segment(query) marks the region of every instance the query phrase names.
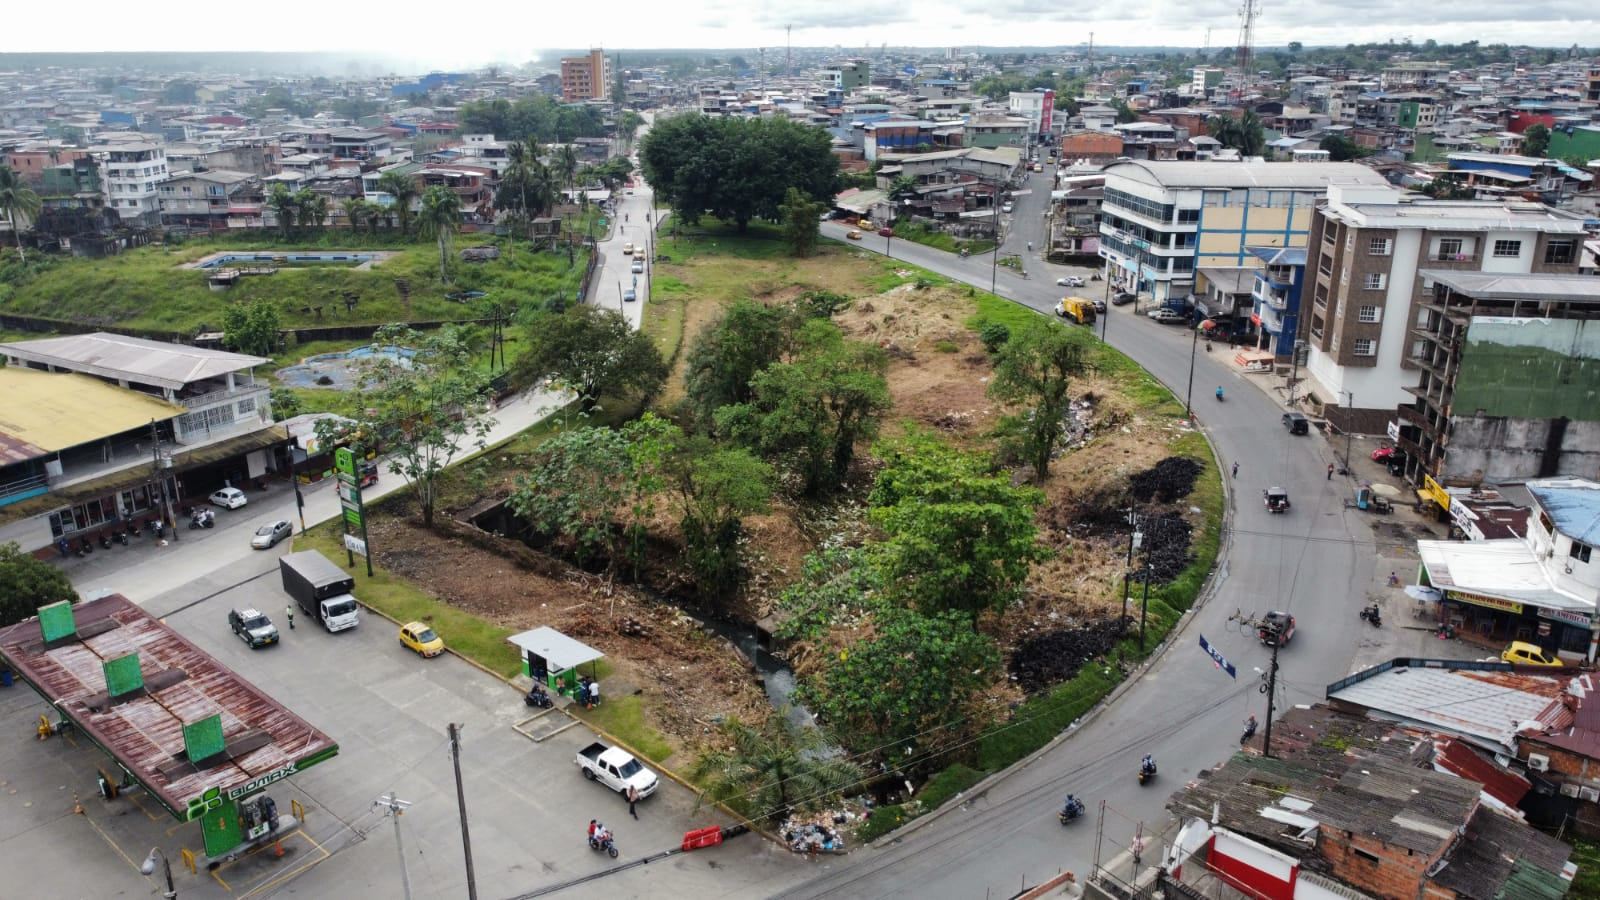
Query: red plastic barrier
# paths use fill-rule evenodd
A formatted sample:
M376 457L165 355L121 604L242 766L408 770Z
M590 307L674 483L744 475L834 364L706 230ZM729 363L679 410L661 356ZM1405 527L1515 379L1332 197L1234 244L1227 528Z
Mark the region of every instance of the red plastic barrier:
M685 833L682 845L682 850L686 851L719 845L722 841L723 836L721 827L709 827L690 831Z

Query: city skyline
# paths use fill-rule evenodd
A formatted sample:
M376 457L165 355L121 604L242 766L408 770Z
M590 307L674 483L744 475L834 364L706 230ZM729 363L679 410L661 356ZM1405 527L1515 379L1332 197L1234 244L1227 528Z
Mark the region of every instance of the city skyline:
M10 11L0 53L57 52L193 52L198 51L343 52L362 59L379 58L398 71L528 64L557 65L558 48L602 47L609 53L680 48L707 51L800 48L874 49L880 47L1075 47L1092 41L1099 47L1229 48L1238 40L1238 0L1159 0L1133 7L1069 8L1039 0L1000 0L980 5L941 0L909 5L889 0L825 0L802 7L768 1L707 0L690 8L626 0L606 4L602 17L579 15L579 8L510 8L501 16L450 13L450 39L440 41L425 24L442 14L435 4L398 0L378 14L360 13L358 24L329 19L327 26L272 28L285 18L248 6L207 8L205 29L66 29L45 6L26 6ZM1474 2L1452 4L1449 21L1406 21L1416 8L1390 0L1350 0L1339 4L1298 4L1292 10L1266 2L1255 25L1255 45L1268 48L1298 42L1308 47L1406 40L1522 44L1544 47L1600 45L1600 6L1575 0L1550 0L1532 7ZM122 13L108 0L87 0L74 8L74 20L109 22Z

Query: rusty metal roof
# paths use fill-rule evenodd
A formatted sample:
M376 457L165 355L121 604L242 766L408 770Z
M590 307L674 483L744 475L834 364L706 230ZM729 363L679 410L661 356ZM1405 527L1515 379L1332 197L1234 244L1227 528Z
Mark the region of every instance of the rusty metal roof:
M77 604L73 609L77 635L44 647L38 618L0 629L0 658L117 761L178 819L189 820L191 804L213 788L229 799L337 754L334 741L125 597L116 594ZM183 727L219 713L228 751L198 767L186 759ZM145 687L127 698L109 702L102 664L134 652L138 653Z

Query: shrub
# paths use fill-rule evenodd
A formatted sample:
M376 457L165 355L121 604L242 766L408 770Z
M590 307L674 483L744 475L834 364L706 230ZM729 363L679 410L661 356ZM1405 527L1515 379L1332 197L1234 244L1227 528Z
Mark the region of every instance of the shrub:
M1002 323L992 322L982 326L979 337L988 352L992 354L997 352L1009 341L1011 334L1009 327Z

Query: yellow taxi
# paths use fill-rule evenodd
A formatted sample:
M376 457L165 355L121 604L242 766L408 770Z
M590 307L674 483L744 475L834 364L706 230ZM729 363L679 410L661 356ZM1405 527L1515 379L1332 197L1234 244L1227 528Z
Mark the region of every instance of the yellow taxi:
M1563 667L1563 662L1558 657L1547 652L1535 644L1519 641L1513 641L1501 654L1501 660L1517 664L1534 666Z
M413 651L426 658L431 658L441 654L445 646L443 640L428 626L421 622L410 622L401 627L399 634L399 641L402 646Z

